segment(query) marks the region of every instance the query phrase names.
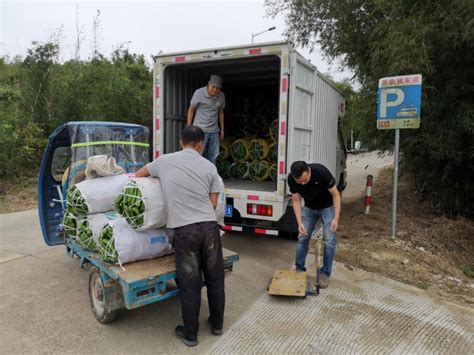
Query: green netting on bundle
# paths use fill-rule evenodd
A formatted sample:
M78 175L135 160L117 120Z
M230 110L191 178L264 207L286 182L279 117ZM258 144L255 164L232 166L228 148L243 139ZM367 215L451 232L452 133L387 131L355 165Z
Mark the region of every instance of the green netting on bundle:
M229 171L232 164L233 163L229 160L224 160L220 161L217 161L216 168L217 166L218 174L223 178L228 178L229 176Z
M269 150L267 158L272 163L276 163L278 159L278 144L276 141L269 146Z
M237 161L232 164L229 169L229 177L235 179L246 179L248 174L248 169L249 163L245 161Z
M264 139L258 138L260 139L253 139L250 144L249 150L250 152L249 156L252 161L262 160L266 158L268 156L269 152L270 142Z
M89 219L88 221L87 217L81 220L78 225L77 242L84 248L88 250L95 251L97 251L97 246L95 241L93 238L93 233L91 228L89 224Z
M270 177L272 181L276 181L277 177L277 166L275 163L270 166Z
M65 231L66 235L75 240L77 236L77 217L71 212L67 210L64 210L64 213L62 221L63 230Z
M270 123L269 130L270 137L271 137L273 141L277 141L278 139L278 127L279 129L278 118Z
M267 179L270 175L270 165L267 161L263 160L261 161L256 161L252 162L249 166L248 172L248 176L251 180L256 181L262 181Z
M249 149L251 141L251 138L241 138L243 139L238 139L232 144L230 148L230 152L232 157L235 161L239 161L248 160L249 158L250 153Z
M87 214L88 212L88 207L84 198L78 188L77 188L75 184L74 186L70 187L67 192L67 209L71 212L77 215Z
M120 262L119 261L118 253L115 246L115 241L114 230L110 225L106 225L100 233L99 238L99 244L98 248L100 257L101 256L102 260L108 263L116 264Z
M217 158L218 161L222 161L230 157L230 148L233 142L234 142L234 138L228 137L223 140L220 141L219 146L219 154Z
M132 227L137 228L141 227L144 223L145 204L144 204L141 192L137 185L135 181L131 180L123 189L122 193L116 198L114 205L116 211L121 215L126 218L127 223L129 223Z

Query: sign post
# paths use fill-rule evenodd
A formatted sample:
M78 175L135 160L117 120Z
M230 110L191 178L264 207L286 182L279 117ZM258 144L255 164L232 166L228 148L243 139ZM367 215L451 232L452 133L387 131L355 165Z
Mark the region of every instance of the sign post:
M399 156L399 151L400 129L416 129L420 127L421 105L421 91L422 77L419 73L415 75L409 75L383 78L379 80L378 93L377 129L395 129L395 141L394 162L393 183L392 206L392 238L396 238L396 218L397 196Z

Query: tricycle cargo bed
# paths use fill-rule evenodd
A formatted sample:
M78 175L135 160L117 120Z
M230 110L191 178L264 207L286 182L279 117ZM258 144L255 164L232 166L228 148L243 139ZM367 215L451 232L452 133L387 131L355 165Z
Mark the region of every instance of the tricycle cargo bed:
M93 312L99 322L107 323L113 320L118 310L122 308L132 309L176 296L180 292L176 279L175 256L174 254L154 259L128 263L121 266L109 264L100 259L98 253L85 250L71 239L66 238L66 252L72 257L76 254L81 260L81 267L87 263L91 263L89 282L89 293ZM238 261L239 255L223 248L224 262L224 268L226 272L232 271L234 262Z

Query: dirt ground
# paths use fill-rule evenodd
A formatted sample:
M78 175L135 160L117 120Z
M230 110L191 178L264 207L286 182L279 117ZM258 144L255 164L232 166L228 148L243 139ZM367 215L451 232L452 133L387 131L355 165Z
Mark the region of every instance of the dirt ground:
M443 299L463 304L474 304L474 281L473 277L474 263L474 222L465 219L451 220L435 214L414 190L412 180L404 175L399 178L397 218L397 238L391 239L391 228L392 170L385 167L375 179L372 191L373 201L369 215L365 215L363 197L354 197L343 202L338 241L336 260L343 263L349 268L355 267L380 274L399 281L413 285Z
M0 214L15 212L37 208L37 190L36 179L25 179L14 183L6 181L0 181Z

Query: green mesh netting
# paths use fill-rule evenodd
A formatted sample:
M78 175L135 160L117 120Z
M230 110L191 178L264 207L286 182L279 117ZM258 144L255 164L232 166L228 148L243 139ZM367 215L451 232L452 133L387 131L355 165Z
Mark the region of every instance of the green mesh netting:
M230 152L232 157L235 161L239 161L248 160L249 158L250 153L249 149L251 141L251 138L241 138L243 139L238 139L232 144L230 148Z
M252 161L262 160L266 158L269 153L269 150L270 144L267 140L259 138L260 139L253 139L250 144L249 150L250 152L249 156Z
M247 177L248 171L248 167L249 163L245 161L237 161L232 164L229 169L229 177L233 179L246 179Z
M117 264L119 263L118 253L115 247L115 238L113 229L110 225L106 225L101 231L99 237L99 244L98 248L100 257L101 256L102 260L108 263Z
M263 181L270 177L270 165L267 161L263 160L261 161L255 161L250 164L248 170L248 176L251 180L256 181Z
M114 203L115 210L121 215L126 218L127 223L128 223L134 228L138 228L142 227L144 223L144 219L145 205L143 201L142 194L135 181L131 180L123 189L119 196L116 199Z
M74 185L74 186L70 187L67 192L67 208L68 210L76 215L80 215L87 214L88 212L88 207L83 196L82 195L79 189Z
M220 161L217 161L216 168L217 166L218 174L223 178L228 178L229 176L229 171L232 164L233 163L229 160L224 160Z

